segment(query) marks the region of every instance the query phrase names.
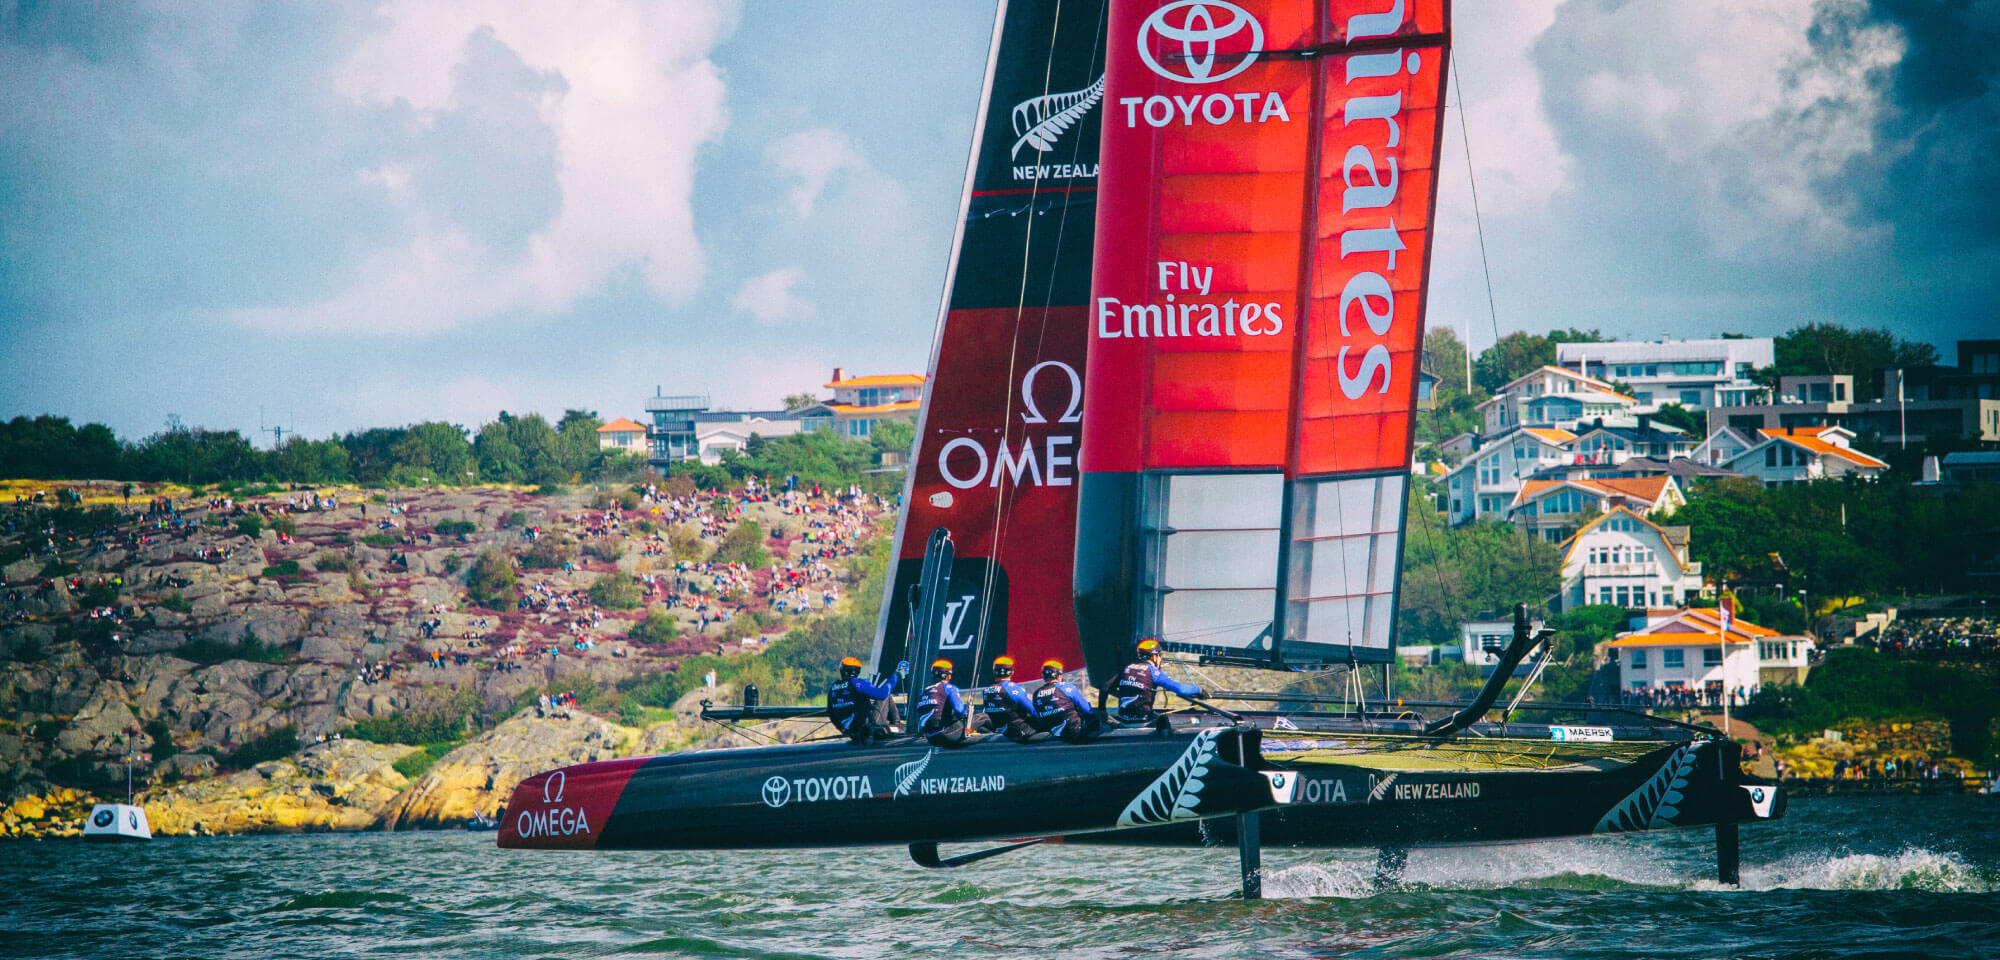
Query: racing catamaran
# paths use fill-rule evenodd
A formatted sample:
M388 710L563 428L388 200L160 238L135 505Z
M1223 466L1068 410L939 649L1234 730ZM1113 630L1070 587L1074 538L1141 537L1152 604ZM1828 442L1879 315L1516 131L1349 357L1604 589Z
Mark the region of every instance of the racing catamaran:
M998 12L957 231L873 664L950 659L972 686L990 684L993 658L1061 659L1102 690L1147 636L1208 663L1296 671L1387 669L1395 655L1395 616L1449 40L1448 0L1003 0ZM579 764L527 779L515 790L498 842L504 847L678 848L906 844L919 864L954 867L1016 846L942 859L937 843L1063 836L1106 843L1239 844L1246 896L1256 896L1260 844L1381 847L1387 872L1410 846L1519 840L1670 827L1715 826L1721 878L1735 880L1737 823L1782 815L1779 789L1744 778L1735 743L1710 730L1599 710L1579 724L1529 723L1484 720L1516 666L1543 641L1522 612L1491 680L1475 701L1435 718L1280 692L1230 694L1285 709L1185 712L1084 745L986 739L943 751L914 738L861 748L840 741ZM728 722L811 714L811 707L710 709Z

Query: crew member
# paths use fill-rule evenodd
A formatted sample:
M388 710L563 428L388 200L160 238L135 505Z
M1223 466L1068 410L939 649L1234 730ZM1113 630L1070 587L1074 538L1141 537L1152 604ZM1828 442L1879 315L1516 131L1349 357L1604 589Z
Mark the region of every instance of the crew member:
M1036 728L1071 743L1079 743L1095 737L1101 729L1101 715L1095 712L1079 688L1061 679L1063 664L1052 658L1043 664L1042 675L1044 682L1034 693L1032 701L1036 716Z
M1014 659L1004 655L997 658L992 665L995 683L982 691L982 710L986 727L1000 732L1011 740L1025 741L1034 735L1035 710L1031 696L1022 685L1012 679Z
M983 725L984 717L970 714L960 691L951 681L953 666L949 660L939 658L931 666L932 684L924 690L916 708L916 728L933 746L956 747L964 744L968 731L977 732Z
M1112 693L1120 699L1116 716L1119 721L1127 723L1146 723L1155 719L1154 700L1160 687L1184 697L1199 697L1203 693L1198 686L1177 681L1162 669L1162 653L1158 640L1150 637L1141 640L1137 647L1138 656L1112 684Z
M907 661L899 662L896 672L886 679L879 678L873 682L860 679L862 665L859 659L850 656L841 660L840 677L827 691L827 715L836 727L859 745L899 732L900 720L892 697L898 681L910 669Z

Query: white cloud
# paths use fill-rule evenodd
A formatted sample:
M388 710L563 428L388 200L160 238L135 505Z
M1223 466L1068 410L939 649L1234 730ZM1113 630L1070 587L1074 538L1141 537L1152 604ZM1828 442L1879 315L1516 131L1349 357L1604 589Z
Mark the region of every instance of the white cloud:
M795 288L804 278L804 272L797 268L780 268L750 279L740 287L732 302L734 309L761 323L772 324L811 319L815 313L815 307L797 294Z
M844 170L865 171L869 166L851 137L841 132L826 128L814 128L787 135L766 147L765 156L791 182L787 196L799 220L810 217L818 199L834 175Z
M348 288L314 303L230 311L228 319L269 330L428 334L505 312L550 313L601 287L614 271L634 266L652 292L670 302L684 302L701 286L705 267L691 206L697 150L718 138L727 123L722 76L709 55L733 21L733 7L723 3L654 4L615 0L554 5L387 0L375 12L384 29L363 41L336 76L335 91L390 115L408 109L421 129L433 126L484 91L466 91L456 70L466 57L469 39L486 30L528 70L556 81L535 92L534 111L553 135L557 209L513 250L500 249L454 222L443 204L400 168L357 171L356 176L381 185L405 217L399 242L365 252Z

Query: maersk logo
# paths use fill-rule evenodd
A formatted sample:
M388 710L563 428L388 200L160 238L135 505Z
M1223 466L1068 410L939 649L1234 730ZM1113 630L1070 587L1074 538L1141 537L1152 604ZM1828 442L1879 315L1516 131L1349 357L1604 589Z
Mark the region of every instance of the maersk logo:
M1009 157L1018 160L1023 149L1031 146L1037 154L1053 152L1064 135L1080 124L1102 101L1106 80L1101 76L1091 84L1080 90L1034 97L1016 104L1011 111L1012 130L1017 137ZM1094 162L1018 165L1012 168L1013 180L1029 180L1095 177L1099 166Z
M1241 7L1221 0L1179 0L1156 9L1141 25L1137 39L1139 56L1153 72L1166 79L1189 83L1210 83L1222 81L1243 72L1255 62L1263 44L1262 28L1257 19ZM1155 45L1166 55L1156 59Z

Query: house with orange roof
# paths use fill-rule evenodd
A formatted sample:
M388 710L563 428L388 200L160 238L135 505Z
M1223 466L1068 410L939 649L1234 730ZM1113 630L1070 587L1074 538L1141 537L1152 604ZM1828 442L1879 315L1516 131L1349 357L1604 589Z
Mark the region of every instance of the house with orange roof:
M1497 436L1521 426L1553 427L1573 431L1581 424L1600 419L1621 424L1630 423L1630 411L1639 403L1636 398L1618 392L1611 384L1555 366L1543 366L1508 383L1492 397L1478 406L1483 418L1482 436Z
M1617 669L1620 689L1629 693L1652 690L1733 691L1746 698L1767 683L1801 682L1804 678L1813 644L1809 637L1785 635L1735 617L1725 633L1717 609L1691 608L1648 619L1642 627L1597 645L1597 657Z
M1569 431L1547 427L1521 427L1510 433L1479 444L1443 477L1446 513L1451 523L1465 523L1484 516L1503 517L1527 478L1538 471L1571 460L1573 455L1569 446L1574 437Z
M1565 610L1587 605L1613 605L1629 608L1675 607L1703 594L1702 565L1688 558L1689 529L1683 526L1662 526L1624 505L1588 520L1561 547L1561 605Z
M596 431L600 449L645 453L647 449L645 426L629 419L620 417L599 427Z
M1571 478L1555 480L1528 480L1509 506L1507 517L1533 534L1553 543L1560 543L1577 533L1585 523L1621 507L1643 516L1672 511L1685 504L1685 496L1671 475L1655 475L1644 477Z
M1728 469L1757 478L1767 486L1774 486L1851 476L1874 480L1888 469L1888 463L1851 448L1855 433L1835 425L1785 428L1762 428L1757 431L1757 443L1728 462Z
M918 374L892 374L849 377L844 368L836 368L826 387L834 391L834 398L797 411L806 429L830 429L842 436L860 439L869 437L877 424L894 420L914 422L921 405L925 376Z

